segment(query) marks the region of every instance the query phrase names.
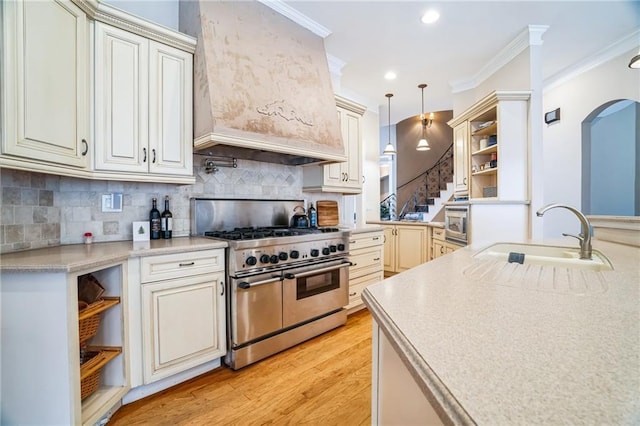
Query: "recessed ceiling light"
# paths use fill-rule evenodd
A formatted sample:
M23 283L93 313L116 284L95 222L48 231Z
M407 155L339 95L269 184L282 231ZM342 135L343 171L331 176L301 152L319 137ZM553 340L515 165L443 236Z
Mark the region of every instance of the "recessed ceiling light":
M384 78L388 80L392 80L396 79L397 76L395 72L391 71L390 71L385 74Z
M428 11L422 16L421 21L426 24L429 24L434 23L439 19L440 15L437 11L433 9Z

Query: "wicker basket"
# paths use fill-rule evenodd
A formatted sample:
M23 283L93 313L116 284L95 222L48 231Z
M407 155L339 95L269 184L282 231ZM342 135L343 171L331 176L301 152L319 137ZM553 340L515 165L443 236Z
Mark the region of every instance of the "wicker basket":
M79 341L81 345L97 333L100 323L101 313L105 310L119 303L120 299L117 297L106 297L87 306L88 307L79 312L78 321L79 319Z
M99 388L102 368L111 360L121 353L121 348L113 347L98 347L94 348L90 347L81 356L80 376L81 378L81 401L93 394Z

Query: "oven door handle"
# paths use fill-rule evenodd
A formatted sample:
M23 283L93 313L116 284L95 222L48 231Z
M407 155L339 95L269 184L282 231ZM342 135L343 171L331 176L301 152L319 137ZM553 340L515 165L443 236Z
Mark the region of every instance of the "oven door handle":
M282 278L279 274L278 276L274 276L271 278L251 283L245 282L247 281L242 281L237 284L238 287L242 289L247 289L261 285L268 284L278 281L282 281Z
M296 274L289 273L284 275L286 279L291 279L302 278L323 273L328 272L345 267L352 266L353 264L349 260L338 265L331 266L310 271L302 273Z

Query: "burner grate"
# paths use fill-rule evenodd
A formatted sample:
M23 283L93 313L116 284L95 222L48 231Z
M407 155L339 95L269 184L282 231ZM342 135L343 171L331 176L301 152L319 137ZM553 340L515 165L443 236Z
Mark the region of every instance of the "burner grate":
M253 227L241 227L230 230L212 231L208 231L204 233L204 236L229 240L252 240L266 238L296 236L300 235L322 233L337 232L341 231L337 228L293 228L271 227L261 227L257 228Z

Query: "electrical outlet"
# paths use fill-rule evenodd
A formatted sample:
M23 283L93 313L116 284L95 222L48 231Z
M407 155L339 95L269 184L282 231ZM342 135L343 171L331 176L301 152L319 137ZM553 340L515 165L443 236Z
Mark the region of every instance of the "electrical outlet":
M122 212L123 202L123 198L122 193L113 193L109 194L102 194L102 212Z

